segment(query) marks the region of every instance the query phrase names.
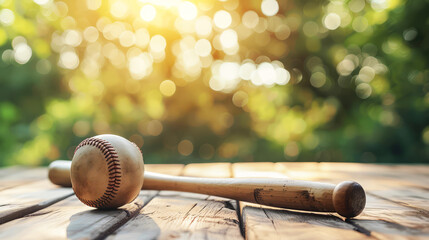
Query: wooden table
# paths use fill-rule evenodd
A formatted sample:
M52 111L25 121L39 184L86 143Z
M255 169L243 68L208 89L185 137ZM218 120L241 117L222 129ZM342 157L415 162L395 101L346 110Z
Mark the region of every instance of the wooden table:
M117 210L106 211L96 210L81 203L74 195L72 189L54 186L47 179L47 168L8 167L0 170L0 239L142 239L271 239L429 239L429 165L385 165L342 163L268 163L216 163L180 165L147 165L145 170L176 175L215 177L287 177L298 179L337 183L344 180L356 180L367 190L367 206L363 213L355 219L346 219L336 214L306 212L274 208L206 195L166 191L142 191L135 201Z

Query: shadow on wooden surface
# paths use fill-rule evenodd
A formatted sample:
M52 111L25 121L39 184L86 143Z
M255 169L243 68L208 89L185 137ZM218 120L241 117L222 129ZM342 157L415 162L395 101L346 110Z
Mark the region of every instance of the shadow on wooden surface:
M316 237L320 239L362 239L363 234L370 238L371 233L365 229L357 227L344 221L343 219L334 215L325 213L315 213L273 208L264 206L250 206L246 203L242 209L242 215L244 218L246 229L246 237L249 239L259 239L268 236L275 238L286 239L286 236L294 236L293 239L307 239ZM259 234L261 233L266 233L263 235Z
M382 234L395 236L399 236L410 237L410 236L417 237L424 237L429 238L429 233L421 231L417 229L412 229L398 223L392 222L385 220L375 220L355 219L348 219L345 221L352 224L355 226L362 228L368 228L368 229L376 227L378 232L372 232L373 235L377 237L378 234Z
M104 211L94 210L84 205L74 196L71 188L59 188L46 181L46 170L21 168L12 168L0 169L0 222L6 220L0 227L0 239L119 239L243 239L359 239L429 239L429 194L427 183L429 179L427 166L403 166L333 163L205 163L206 164L172 165L148 165L144 167L149 171L176 175L214 177L278 177L335 183L345 180L355 180L363 184L367 192L367 205L363 213L354 219L345 219L336 214L308 212L275 208L206 195L172 191L141 191L140 195L134 202L114 211Z
M91 239L103 239L105 238L125 224L126 222L135 217L138 213L138 211L132 212L124 209L108 210L101 210L93 209L74 214L70 217L69 224L66 229L67 239L83 239L88 236L87 234L81 235L82 229L88 228L88 220L93 219L103 219L106 215L110 215L117 216L122 215L125 211L126 217L113 219L110 223L105 222L98 231L98 235L93 233L97 230L93 230ZM134 227L145 228L149 231L144 235L146 239L154 239L160 234L160 229L158 225L153 221L151 217L144 215L140 214L138 218L144 218L145 222L144 226L136 226Z

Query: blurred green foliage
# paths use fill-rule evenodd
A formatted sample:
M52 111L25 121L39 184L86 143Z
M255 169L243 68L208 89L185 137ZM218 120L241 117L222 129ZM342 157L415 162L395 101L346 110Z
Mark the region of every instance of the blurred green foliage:
M139 1L119 0L105 1L0 0L0 166L19 164L43 166L56 159L71 159L75 148L84 138L103 133L117 134L132 140L143 149L145 161L149 163L181 163L215 161L313 161L400 162L429 163L429 14L429 1L373 0L327 1L237 1Z

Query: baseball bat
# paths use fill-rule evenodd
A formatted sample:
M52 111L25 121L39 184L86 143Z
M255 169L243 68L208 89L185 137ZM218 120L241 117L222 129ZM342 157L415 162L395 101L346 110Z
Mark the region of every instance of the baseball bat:
M363 211L366 201L366 197L365 192L361 185L352 181L348 181L342 182L337 185L325 183L277 178L207 178L193 177L173 176L145 171L144 174L144 183L141 189L150 190L168 190L190 192L211 195L282 208L311 211L324 212L336 212L342 216L347 217L354 217L358 215ZM51 163L49 167L48 177L52 183L67 187L71 187L70 172L71 161L58 160Z

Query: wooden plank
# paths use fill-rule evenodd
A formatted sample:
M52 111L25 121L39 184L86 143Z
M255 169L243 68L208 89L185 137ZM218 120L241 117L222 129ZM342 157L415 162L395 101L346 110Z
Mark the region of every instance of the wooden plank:
M350 219L349 222L355 225L370 230L371 234L379 239L429 239L429 219L427 215L421 214L415 210L379 198L371 195L367 195L367 205L363 213L356 219Z
M73 195L73 192L71 188L61 188L52 184L47 179L29 184L22 185L4 190L0 192L0 224L19 218L44 208Z
M232 200L199 194L186 193L170 191L161 191L159 195L152 200L148 205L141 209L138 216L127 223L113 234L108 237L108 239L132 239L136 238L143 239L229 239L239 239L243 237L240 233L239 222ZM230 177L230 163L214 163L212 164L192 164L188 165L184 168L183 175L192 176Z
M370 193L379 197L388 199L404 206L415 208L422 212L429 214L429 203L427 200L429 197L429 189L426 185L427 181L424 180L425 176L414 175L402 172L397 173L398 167L386 165L371 165L352 163L305 163L301 166L300 163L277 163L278 169L295 179L323 181L329 181L335 183L346 180L353 180L358 182ZM374 170L369 167L374 166Z
M17 166L13 166L15 167L11 167L5 168L0 170L0 191L18 186L40 180L46 179L47 175L47 171L45 167L33 168L23 167Z
M74 196L55 204L35 213L28 215L24 218L16 219L7 223L0 225L0 239L62 239L66 238L71 239L101 239L120 226L135 215L143 206L145 202L157 193L153 191L143 191L135 201L116 210L104 211L100 210L96 210L83 204Z
M104 238L138 213L140 209L156 195L158 191L142 191L137 199L132 203L126 205L117 210L108 211L96 210L81 203L74 195L64 200L49 206L43 206L44 208L36 212L0 225L0 239L56 239L60 238L81 239L95 239ZM72 192L72 188L59 188L50 183L46 180L37 187L33 185L34 190L28 189L20 189L16 188L1 192L0 194L9 193L5 198L12 198L13 191L22 194L24 199L25 192L32 191L31 196L38 199L34 199L31 203L44 205L43 197L51 199L53 196L51 189L56 189L67 192ZM176 173L180 172L184 165L151 165L146 168L161 173ZM32 205L29 203L24 203L24 208ZM23 188L31 185L26 185L21 187ZM25 229L25 231L19 231L19 229Z
M350 163L320 163L319 166L320 170L327 172L340 172L349 174L356 174L360 176L369 176L373 179L378 179L382 180L387 179L392 180L396 180L400 179L402 185L407 185L413 187L423 188L424 189L429 190L429 188L426 183L429 181L429 166L422 165L416 166L385 164L372 164Z
M0 168L0 180L1 182L2 178L6 177L17 172L22 171L26 169L26 167L20 166L10 166L6 167Z
M180 175L183 169L184 165L182 164L145 164L145 171L155 172L157 173L173 175Z
M185 167L182 175L186 176L197 177L223 178L231 177L231 164L229 163L200 163L196 164L190 164Z
M358 229L351 224L345 222L340 218L331 214L323 213L313 213L309 212L288 210L241 202L239 202L240 210L246 239L307 239L311 238L344 239L370 239L369 234L365 229ZM250 177L254 176L267 177L288 177L278 171L274 163L237 163L233 165L233 171L234 177Z
M387 184L396 185L396 181L400 180L400 185L429 190L429 188L426 183L429 181L429 166L425 165L419 165L419 171L416 166L399 165L383 164L385 165L375 164L347 163L332 163L326 162L318 163L313 162L309 163L279 163L278 165L283 167L283 171L287 171L290 176L297 179L311 179L312 175L317 176L318 180L323 178L330 179L332 174L356 177L365 180L365 178L370 177L373 181L375 179L386 182Z
M367 193L367 202L366 207L362 214L355 219L347 221L356 226L369 230L373 236L382 239L396 239L409 238L414 239L427 238L429 233L429 215L424 209L416 208L410 203L422 206L425 197L428 193L414 185L414 189L409 183L406 177L401 174L395 179L396 174L395 167L380 165L376 165L375 170L368 168L367 164L327 163L277 163L276 168L294 178L304 180L312 180L326 182L336 183L347 180L355 180L362 184Z
M424 177L429 178L429 166L421 164L414 165L406 164L380 164L358 163L336 162L322 162L319 164L322 169L327 171L332 170L338 170L340 169L344 171L359 172L370 172L375 173L381 171L385 174L395 175L398 174L407 174L408 176L413 175L419 175L419 177Z
M20 167L14 167L10 168L2 169L3 176L0 180L3 180L5 188L0 193L0 224L1 224L37 211L49 206L74 194L71 188L61 188L52 184L46 180L33 182L35 180L46 179L47 175L47 168L35 168L31 169ZM150 164L145 167L149 170L160 173L175 174L179 174L184 165L179 164L174 165Z

